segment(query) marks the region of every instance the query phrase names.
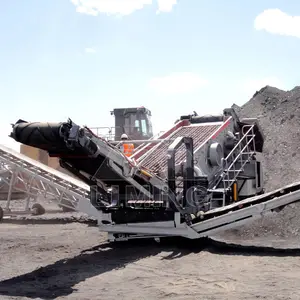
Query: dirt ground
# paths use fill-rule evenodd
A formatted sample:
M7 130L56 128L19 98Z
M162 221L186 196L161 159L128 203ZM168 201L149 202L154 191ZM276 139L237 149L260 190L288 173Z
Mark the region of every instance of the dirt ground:
M20 221L4 220L0 225L0 299L113 299L208 299L236 300L245 299L300 299L299 279L300 275L300 253L299 240L286 240L273 237L247 240L238 240L234 235L228 236L226 242L208 239L190 242L186 241L170 241L158 244L153 241L106 243L106 234L100 233L96 226L75 222L68 222L68 218L60 219L54 217L44 221ZM241 247L231 243L245 244Z

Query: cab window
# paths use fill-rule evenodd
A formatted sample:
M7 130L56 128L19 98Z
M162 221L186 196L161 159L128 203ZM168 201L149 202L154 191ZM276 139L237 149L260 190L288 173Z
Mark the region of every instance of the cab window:
M151 120L151 116L148 115L147 118L148 132L149 135L152 135L153 133L152 124Z
M145 119L141 120L141 125L142 129L141 127L143 135L147 136L148 133L147 128L147 124Z

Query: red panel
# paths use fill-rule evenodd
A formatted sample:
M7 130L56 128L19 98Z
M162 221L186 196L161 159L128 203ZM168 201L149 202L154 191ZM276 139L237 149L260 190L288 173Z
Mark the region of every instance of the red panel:
M224 123L215 133L212 137L212 139L215 139L223 130L229 126L230 122L232 119L231 117L227 119Z
M179 122L174 126L156 139L164 139L171 135L173 133L178 129L183 126L189 125L189 120L183 120ZM131 159L135 159L136 160L138 159L154 146L158 144L155 143L148 143L146 147L141 149L131 156Z

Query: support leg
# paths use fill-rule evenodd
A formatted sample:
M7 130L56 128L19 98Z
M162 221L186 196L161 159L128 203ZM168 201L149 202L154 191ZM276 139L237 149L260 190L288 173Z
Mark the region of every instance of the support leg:
M5 209L8 211L10 211L10 205L13 189L14 184L16 176L15 171L13 171L12 174L9 186L9 189L7 199L6 205Z

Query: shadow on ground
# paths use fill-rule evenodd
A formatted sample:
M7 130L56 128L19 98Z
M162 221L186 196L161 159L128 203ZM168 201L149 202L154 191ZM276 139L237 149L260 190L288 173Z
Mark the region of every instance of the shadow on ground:
M191 253L198 253L204 250L213 253L226 255L230 255L283 256L300 256L300 249L279 249L264 247L255 247L243 246L206 239L195 241L176 239L177 240L169 239L159 244L152 241L143 240L110 244L109 243L83 251L81 254L73 258L58 261L55 263L38 269L32 272L0 282L0 295L6 296L49 299L55 299L59 297L66 296L74 292L73 286L87 279L110 271L116 269L124 268L128 264L150 256L156 255L163 251L173 252L162 260L177 259Z
M4 218L4 219L0 221L0 223L7 224L28 225L48 225L63 224L76 223L85 224L93 227L97 225L97 221L89 218L81 217L83 218L76 217L70 216L72 217L55 217L47 219L40 217L24 216L26 217L10 218Z

